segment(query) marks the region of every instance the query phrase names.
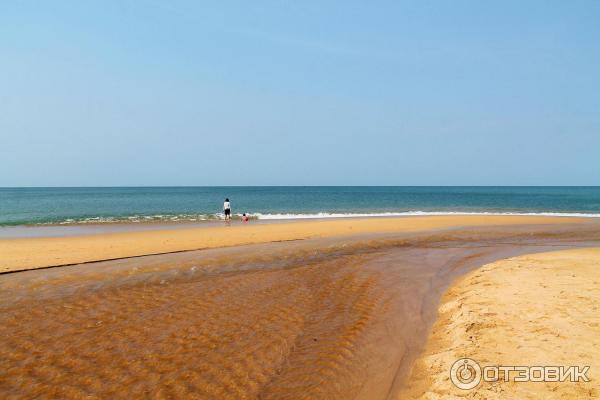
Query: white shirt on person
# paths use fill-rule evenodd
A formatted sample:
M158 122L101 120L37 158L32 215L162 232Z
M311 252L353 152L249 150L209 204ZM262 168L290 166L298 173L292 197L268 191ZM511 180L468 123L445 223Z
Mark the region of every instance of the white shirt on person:
M231 202L228 201L224 202L223 209L226 210L230 209L231 208L230 203Z

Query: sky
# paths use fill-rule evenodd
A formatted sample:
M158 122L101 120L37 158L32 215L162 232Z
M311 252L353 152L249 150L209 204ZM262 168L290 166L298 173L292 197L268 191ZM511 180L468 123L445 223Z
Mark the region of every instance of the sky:
M275 185L600 185L600 1L594 1L323 1L218 1L6 1L0 2L0 186Z

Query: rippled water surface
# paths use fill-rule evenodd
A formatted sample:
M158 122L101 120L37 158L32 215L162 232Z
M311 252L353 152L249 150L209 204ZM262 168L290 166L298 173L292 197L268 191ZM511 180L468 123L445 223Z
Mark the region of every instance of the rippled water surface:
M234 214L249 213L254 217L264 219L382 215L411 215L417 213L446 213L458 212L481 213L535 213L571 214L600 217L600 187L373 187L336 186L332 187L148 187L52 188L0 188L0 226L32 224L83 224L109 222L148 222L199 221L214 220L221 217L223 201L227 196L231 200Z

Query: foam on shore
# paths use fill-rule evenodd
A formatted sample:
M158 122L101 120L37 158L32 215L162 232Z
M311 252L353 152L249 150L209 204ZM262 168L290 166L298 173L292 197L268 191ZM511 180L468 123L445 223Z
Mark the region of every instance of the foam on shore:
M600 213L566 212L536 211L528 212L508 211L418 211L384 212L316 212L246 213L252 220L287 220L361 218L396 217L427 216L535 216L589 218L600 218ZM96 224L149 223L206 222L224 220L224 213L174 214L164 214L115 216L99 216L77 217L29 222L24 221L7 224L0 224L0 227L13 226L92 225ZM243 213L233 213L233 220L240 220Z
M325 212L317 213L292 213L266 214L256 213L251 215L260 220L275 220L298 219L316 219L339 218L349 218L392 217L415 216L510 216L536 216L559 217L594 218L600 218L600 213L583 213L567 212L563 213L557 212L474 212L452 211L407 211L405 212L360 213L329 213Z

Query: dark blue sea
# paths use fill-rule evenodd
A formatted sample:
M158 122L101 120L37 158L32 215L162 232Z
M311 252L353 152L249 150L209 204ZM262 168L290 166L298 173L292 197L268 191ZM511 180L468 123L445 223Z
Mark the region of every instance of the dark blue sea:
M202 221L222 218L222 203L227 196L231 201L234 215L249 214L254 218L263 219L320 218L334 217L471 213L577 215L600 218L600 187L336 187L131 187L65 188L0 188L0 225L75 224L113 222L180 221Z

